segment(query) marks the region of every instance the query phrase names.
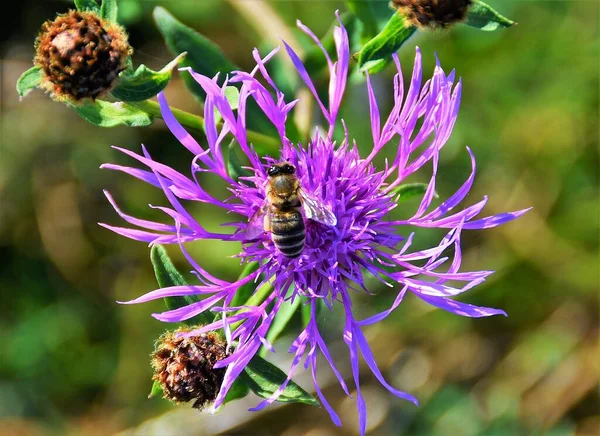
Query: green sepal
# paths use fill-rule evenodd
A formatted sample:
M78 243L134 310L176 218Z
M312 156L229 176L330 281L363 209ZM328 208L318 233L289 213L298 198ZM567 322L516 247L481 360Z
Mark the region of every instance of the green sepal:
M154 380L152 385L151 390L148 396L149 399L159 397L163 398L163 390L159 382L155 380Z
M154 19L170 51L175 54L185 52L189 53L180 63L180 67L191 67L195 72L212 78L216 73L220 72L222 77L236 68L234 64L228 60L217 45L199 33L179 21L162 7L156 7L153 13ZM205 95L204 91L189 74L184 74L183 77L187 87L199 98L203 100Z
M168 255L164 247L160 245L153 245L151 249L150 255L156 278L159 286L163 288L174 286L185 286L187 283L184 278L174 265ZM187 295L185 296L176 296L164 298L165 304L169 310L172 310L192 304L201 300L197 295ZM203 312L188 320L182 322L191 326L210 324L213 320L213 315L208 312Z
M41 67L35 66L26 71L21 75L17 81L16 87L18 94L21 99L27 95L31 91L36 88L40 86L42 82L42 71Z
M365 44L358 55L358 64L361 72L377 73L384 69L390 63L392 56L415 32L417 28L409 24L403 15L394 13L381 32Z
M427 190L428 184L424 183L413 183L411 184L407 184L401 185L397 187L390 191L391 194L398 197L396 201L398 203L402 202L414 197L423 195ZM434 197L438 199L438 194L434 192Z
M483 2L478 0L474 0L473 5L469 8L465 24L479 29L485 31L492 31L513 26L517 23L505 17Z
M233 383L224 399L223 404L229 403L229 402L246 397L250 391L249 387L241 377L238 377Z
M235 151L236 147L236 142L232 141L228 147L228 153L227 170L229 175L232 179L237 181L241 177L245 177L250 176L250 172L243 167Z
M152 124L153 120L153 116L142 109L124 102L109 102L101 100L96 100L93 102L89 101L82 104L76 104L66 103L74 108L81 117L92 124L102 127L113 127L122 125L132 127L143 127Z
M95 13L99 15L100 15L101 11L101 8L95 0L74 0L75 6L78 11L82 12L86 12L86 11Z
M102 0L100 11L100 17L112 22L117 22L118 9L117 0Z
M269 398L285 381L287 376L281 369L259 356L255 355L240 375L242 379L257 396L264 398ZM277 400L278 402L289 403L301 403L319 407L319 402L311 395L291 380Z
M159 71L153 71L144 65L140 65L135 71L129 69L122 72L119 77L117 84L111 93L116 99L124 101L143 101L156 96L161 91L166 87L172 77L172 72L179 62L186 54L185 51L175 58Z

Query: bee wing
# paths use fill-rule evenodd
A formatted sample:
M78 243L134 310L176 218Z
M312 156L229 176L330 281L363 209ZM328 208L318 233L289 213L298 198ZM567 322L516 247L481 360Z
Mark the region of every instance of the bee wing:
M330 207L327 206L318 200L309 195L303 190L299 190L299 195L301 199L303 209L305 217L329 226L335 226L337 223L337 219Z
M248 240L256 239L257 237L261 235L267 230L265 227L266 220L268 220L268 214L267 214L269 207L268 203L266 201L253 215L249 220L245 233Z

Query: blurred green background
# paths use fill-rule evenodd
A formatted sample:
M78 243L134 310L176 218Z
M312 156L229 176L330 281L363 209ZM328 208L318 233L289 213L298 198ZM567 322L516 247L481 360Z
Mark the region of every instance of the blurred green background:
M425 75L432 75L435 51L447 71L455 68L464 81L462 109L452 136L442 154L439 188L442 198L452 193L469 174L465 145L472 146L478 161L478 175L469 204L489 193L488 213L535 207L518 221L494 230L465 234L465 269L496 269L490 280L465 295L464 301L506 309L509 318L469 319L456 317L409 297L386 322L365 330L384 373L395 386L416 395L422 403L419 409L386 393L366 369L363 379L371 434L462 435L511 435L515 434L600 435L598 317L599 160L599 3L592 1L488 1L520 25L488 34L463 26L440 32L421 32L400 50L406 77L411 71L415 45L422 47ZM245 411L258 401L254 396L227 405L217 417L148 397L151 383L148 353L165 326L148 315L163 309L161 301L137 306L120 306L114 301L130 299L156 288L146 245L110 233L95 223L122 224L101 192L108 188L126 211L147 218L155 216L146 205L165 203L160 191L126 176L97 168L104 162L133 163L109 147L114 144L137 151L144 142L154 157L186 173L190 157L158 120L151 128L99 128L86 123L75 112L35 91L20 103L15 90L16 79L31 65L34 38L42 22L71 7L69 1L14 1L15 12L3 15L1 32L0 235L0 434L107 434L125 431L129 434L356 434L355 402L344 397L336 382L323 371L323 386L345 425L338 430L323 411L300 405L277 406L257 414ZM335 9L346 10L343 1L157 1L121 0L119 17L130 33L136 61L158 69L172 59L152 21L152 9L159 5L218 43L237 66L252 68L251 48L273 48L279 35L308 43L293 26L298 18L322 36L332 22ZM232 244L194 244L191 250L212 273L228 279L238 275L237 261L228 257L240 249ZM361 83L348 88L343 115L362 149L368 149L370 130L365 118L366 91ZM171 105L199 113L200 108L177 75L166 90ZM337 315L326 315L329 342L346 375L350 376ZM373 288L380 295L357 299L357 310L366 313L385 308L395 296L384 289ZM383 110L390 110L392 70L376 77L375 84ZM216 227L223 217L211 209L197 207L192 210L208 228ZM289 363L285 337L272 360L285 366ZM170 251L182 271L190 270L175 249ZM439 234L423 233L421 245L433 243ZM312 385L304 373L297 380L308 389ZM405 204L409 213L417 202Z

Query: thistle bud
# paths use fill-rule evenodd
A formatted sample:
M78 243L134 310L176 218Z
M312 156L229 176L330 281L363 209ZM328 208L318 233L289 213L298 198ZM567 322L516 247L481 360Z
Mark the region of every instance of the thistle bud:
M423 28L426 27L435 29L440 28L446 28L458 22L466 20L468 9L473 4L472 0L392 0L391 6L405 16L411 25Z
M75 102L88 98L92 100L108 92L114 84L120 72L126 68L127 59L132 52L125 31L119 25L103 19L92 12L69 11L68 13L57 16L55 20L44 23L36 41L36 55L33 63L42 69L44 78L41 85L57 99Z
M174 331L167 332L160 337L156 343L154 352L151 356L154 373L153 379L161 385L165 399L178 403L188 402L194 400L193 407L201 410L208 404L214 401L219 392L225 373L225 368L213 368L215 363L225 358L227 353L224 341L215 333L204 333L197 336L185 337L177 337L179 333L191 331L185 327Z

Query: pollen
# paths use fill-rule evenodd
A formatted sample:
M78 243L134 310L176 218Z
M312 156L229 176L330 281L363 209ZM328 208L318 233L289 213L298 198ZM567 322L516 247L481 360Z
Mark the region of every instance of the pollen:
M392 0L391 6L396 9L405 16L412 25L423 28L431 28L435 29L442 28L447 28L454 24L466 20L468 9L473 4L473 0Z
M70 11L58 16L55 20L44 23L36 41L36 55L33 63L42 68L44 77L42 85L55 99L79 102L84 99L94 100L110 91L114 85L121 71L125 69L128 58L132 52L125 31L117 24L104 20L91 12Z

